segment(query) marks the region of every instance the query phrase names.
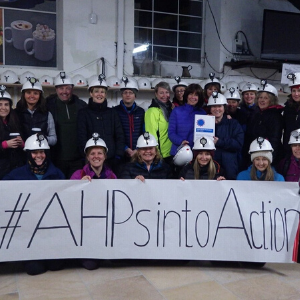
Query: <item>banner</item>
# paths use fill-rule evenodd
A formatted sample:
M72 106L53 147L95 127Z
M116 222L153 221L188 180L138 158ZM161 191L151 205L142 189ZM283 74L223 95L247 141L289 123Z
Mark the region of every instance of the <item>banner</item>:
M117 259L127 258L148 259L228 260L233 261L281 262L291 262L295 237L299 221L300 201L298 183L284 182L235 181L185 180L148 180L144 182L133 180L53 181L35 181L0 181L0 261L7 261L64 258L84 258Z

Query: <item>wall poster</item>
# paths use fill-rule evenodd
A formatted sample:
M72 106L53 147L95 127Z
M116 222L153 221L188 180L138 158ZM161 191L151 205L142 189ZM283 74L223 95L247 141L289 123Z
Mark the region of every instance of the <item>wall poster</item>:
M56 34L56 0L31 0L27 1L17 0L0 0L0 64L4 65L19 66L48 67L57 67Z

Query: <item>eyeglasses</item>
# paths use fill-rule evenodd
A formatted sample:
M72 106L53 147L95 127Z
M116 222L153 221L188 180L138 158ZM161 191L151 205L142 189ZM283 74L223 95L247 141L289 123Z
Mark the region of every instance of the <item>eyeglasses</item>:
M135 93L131 91L125 91L121 94L125 94L132 95Z
M176 94L183 93L186 91L184 90L178 90L177 89Z

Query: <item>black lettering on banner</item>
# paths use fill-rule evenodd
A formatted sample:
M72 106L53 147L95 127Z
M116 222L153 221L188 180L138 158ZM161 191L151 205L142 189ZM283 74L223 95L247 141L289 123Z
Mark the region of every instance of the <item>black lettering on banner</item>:
M273 250L273 234L272 236L273 231L273 227L272 214L270 209L269 211L270 227L270 240L271 238L270 244L271 246L271 250ZM268 202L271 203L271 201ZM264 248L267 249L269 248Z
M300 211L293 209L287 209L289 210L284 209L285 222L286 226L286 243L287 247L286 251L288 252L289 251L288 246L289 242L288 229L287 218L287 214L290 212L294 212L298 213L299 221L297 222L300 222Z
M158 210L157 213L157 227L156 225L157 229L157 233L156 231L157 237L157 248L159 245L159 236L160 222L160 210ZM158 202L158 205L160 205L160 202Z
M259 216L259 213L255 211L252 211L250 215L250 230L252 242L253 247L256 249L260 249L262 248L262 244L259 246L256 245L254 240L253 233L252 219L252 215L255 214ZM263 233L264 235L264 230Z
M83 215L84 196L84 191L81 191L81 233L80 246L84 245L83 244L83 235L84 231L83 224L84 219L99 219L105 218L106 220L106 224L105 245L107 248L108 236L108 218L109 200L109 192L107 189L106 204L106 215L103 216L99 215Z
M144 247L149 243L150 239L150 232L147 226L141 223L138 217L141 212L150 212L150 210L143 209L145 210L141 210L136 213L136 220L138 224L139 224L146 229L148 237L148 239L145 243L141 245L136 243L135 241L134 243L135 245L139 247Z
M181 218L180 214L174 211L169 211L166 213L165 209L164 211L163 228L163 247L165 247L165 231L166 223L166 219L168 215L169 214L171 213L177 215L179 220L179 225L178 223L179 231L179 247L181 247Z
M65 210L57 193L54 193L54 194L44 211L41 217L36 226L33 234L28 244L27 248L30 248L32 242L34 237L37 232L37 230L52 230L68 228L69 230L75 245L78 246L73 231L71 227L67 216ZM46 213L52 204L54 200L55 199L57 200L59 204L64 217L67 224L67 226L58 226L44 227L40 227L40 225Z
M207 212L207 211L203 211L205 210L199 212L196 218L195 227L195 233L197 241L198 245L203 248L207 246L209 240L210 230L210 221L209 216ZM198 221L199 217L203 212L207 218L207 236L206 241L204 245L201 244L198 237Z
M181 211L184 213L185 213L185 246L188 247L193 247L192 245L188 245L188 231L189 233L188 228L188 212L191 212L191 210L188 210L188 202L189 201L185 200L185 209Z
M262 214L262 218L263 230L263 241L264 249L269 249L267 248L266 247L266 242L265 227L265 214L266 212L264 207L264 203L262 200L262 209L260 213Z
M238 200L233 189L231 188L225 202L223 207L222 210L216 231L214 241L212 246L214 247L219 229L239 229L243 230L249 246L252 250L252 248L247 231L245 227L244 221L238 201ZM236 206L238 210L238 213L242 224L243 225L239 227L233 226L220 226L221 220L231 194L233 195Z
M278 208L276 208L274 214L274 243L276 252L280 252L283 249L285 240L285 228L283 216L281 212ZM280 223L282 223L283 239L281 248L278 251L277 246L277 228L276 213L279 212L282 222Z
M29 193L25 201L24 202L22 207L21 210L19 210L17 209L22 197L23 193L20 193L19 197L13 210L5 210L6 213L12 213L8 222L7 226L4 226L0 228L3 229L5 228L5 230L1 241L0 248L1 249L6 235L9 228L13 228L13 229L6 247L6 249L8 249L11 241L15 232L16 228L18 228L22 226L18 226L20 220L23 212L27 212L30 210L25 210L25 207L29 199L31 194ZM15 213L19 213L18 217L16 221L15 225L11 226L12 221L15 215Z
M112 222L111 243L111 247L113 247L114 241L114 237L115 225L118 224L122 224L128 221L132 216L134 211L133 206L133 204L130 198L127 194L120 190L113 190L112 203ZM125 195L128 200L131 207L131 213L129 217L125 220L118 222L115 221L116 205L116 194L119 193Z

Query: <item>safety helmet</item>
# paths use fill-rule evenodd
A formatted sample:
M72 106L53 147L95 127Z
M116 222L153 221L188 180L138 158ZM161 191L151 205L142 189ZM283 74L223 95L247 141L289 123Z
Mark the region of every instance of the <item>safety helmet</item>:
M272 151L273 153L273 149L271 143L269 141L262 137L257 137L250 145L249 151L248 153L250 154L254 152L267 151Z
M67 75L66 74L65 72L60 72L55 78L54 83L55 87L57 86L66 85L70 85L74 86L72 79Z
M247 82L246 81L242 81L238 83L239 91L242 91L245 84L247 84Z
M106 81L109 88L110 87L119 87L120 85L120 80L115 76L111 76L109 77L108 77Z
M138 85L136 80L132 78L124 76L123 75L122 80L120 86L120 90L123 91L121 90L132 89L136 89L134 90L139 91Z
M254 83L248 82L245 84L244 85L242 89L242 93L246 92L251 91L257 92L258 88L257 87Z
M75 74L72 78L72 82L73 82L75 86L87 86L87 81L82 75L78 74L76 76Z
M227 81L226 87L227 85L227 90L228 90L233 87L237 92L239 90L239 86L237 82L233 81L229 81L228 83Z
M119 105L119 101L116 99L109 99L111 100L107 101L107 107L110 107L111 108L116 106Z
M291 87L295 86L300 85L300 72L295 72L297 73L289 73L287 76L288 80L289 78L289 84L288 82L289 87Z
M158 143L156 139L153 135L148 132L145 132L138 138L136 147L139 148L151 147L155 147L158 146Z
M221 95L223 94L217 92L213 92L211 96L209 98L207 106L220 105L228 105L227 100L224 95Z
M208 150L206 151L216 150L214 142L212 137L208 136L203 136L201 137L195 141L193 148L193 150Z
M178 147L177 150L176 154L173 159L173 163L177 166L184 166L190 162L191 162L193 158L193 154L191 149L189 145L182 145Z
M26 90L32 89L35 90L41 91L43 93L42 85L41 84L37 79L33 77L29 77L25 83L23 85L21 91L22 92Z
M9 70L5 71L5 72L1 74L1 78L0 79L1 83L15 83L19 82L19 81L18 77L16 73L10 70Z
M209 79L208 79L203 83L202 81L202 85L204 85L204 89L207 89L208 85L212 83L216 84L220 87L218 88L221 88L220 81L216 78L215 77L215 73L209 73Z
M146 78L142 78L138 79L138 85L139 89L151 89L151 85L150 81Z
M39 81L43 87L44 84L46 86L53 85L53 78L47 75L42 76L39 80Z
M267 81L265 80L261 80L261 89L260 87L259 91L263 91L274 95L274 96L278 97L278 93L276 88L272 85L267 83Z
M222 81L220 81L220 89L221 93L225 93L227 89L227 87L226 83L225 83Z
M224 93L224 97L228 100L231 99L239 101L241 100L239 92L237 90L236 91L234 87L232 87Z
M283 92L283 86L279 84L274 84L273 86L275 87L278 92Z
M290 94L291 93L291 89L286 83L283 87L283 92L286 93Z
M21 84L25 84L28 80L28 79L33 77L34 79L35 77L35 75L31 72L27 71L23 73L20 75L20 82Z
M138 104L138 106L139 106L145 110L146 111L149 107L151 103L150 104L149 100L145 100L147 101L144 101Z
M104 140L100 138L99 134L96 132L92 134L92 138L87 141L85 146L84 151L86 153L87 148L92 147L93 147L97 146L102 147L106 149L106 154L108 151L108 149Z
M158 78L154 79L151 83L151 88L154 89L157 84L163 81L165 81L161 78Z
M9 100L11 105L12 105L12 100L11 96L6 90L6 86L2 85L0 85L0 100Z
M90 82L89 87L88 85L88 90L89 90L93 87L101 87L107 90L108 88L107 82L105 80L105 75L101 74L97 77L97 78Z
M187 87L188 85L186 82L182 81L181 82L181 77L179 76L177 76L174 78L177 83L178 84L173 85L172 89L173 93L175 93L175 89L180 86Z
M298 129L293 131L292 131L290 135L290 138L288 144L300 144L300 129Z
M29 136L25 142L24 151L29 150L46 150L50 149L47 139L45 138L43 134L38 133L33 135Z

